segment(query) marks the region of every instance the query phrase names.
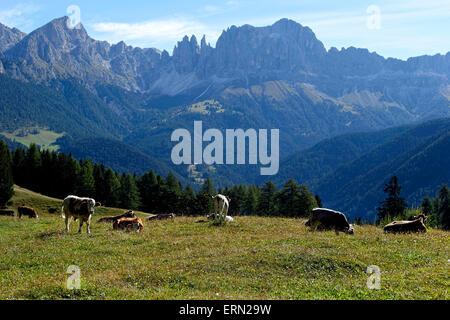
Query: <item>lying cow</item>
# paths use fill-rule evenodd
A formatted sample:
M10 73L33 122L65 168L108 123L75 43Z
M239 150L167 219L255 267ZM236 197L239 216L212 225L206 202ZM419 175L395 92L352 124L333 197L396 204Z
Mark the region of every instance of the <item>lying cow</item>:
M142 221L139 217L134 217L136 218L122 218L114 222L113 227L114 230L119 230L134 231L139 232L143 230L144 228Z
M152 216L147 219L147 221L158 220L167 220L172 219L172 220L177 216L173 213L169 213L171 214L159 214Z
M420 232L426 232L426 228L424 222L426 221L427 217L423 215L419 215L417 219L410 221L395 221L385 226L383 229L385 233L399 233Z
M343 232L347 234L354 234L354 229L349 223L345 215L341 212L323 208L315 208L312 212L310 219L305 223L306 226L310 226L312 230L335 230L336 234L339 234L339 231Z
M15 215L14 210L6 209L0 209L0 216L7 216L14 217Z
M29 207L23 206L19 206L18 209L18 217L20 218L23 216L27 216L30 218L39 218L35 209Z
M134 218L136 217L134 212L130 210L128 211L127 211L121 215L116 216L112 216L104 217L98 220L97 223L108 222L108 223L117 221L118 220L122 218Z
M66 231L69 232L69 227L72 216L76 222L77 218L80 220L79 233L83 232L82 231L82 226L85 221L87 225L87 233L90 234L90 223L92 214L94 214L96 204L94 199L88 198L82 198L75 196L69 196L65 198L61 209L61 216L65 219Z
M207 216L208 221L209 220L213 220L221 218L220 217L219 215L215 213L211 213L211 214ZM226 215L228 216L225 216L225 221L230 222L234 222L234 218L230 216Z
M217 196L213 196L206 194L205 195L205 196L213 199L214 203L214 209L215 217L219 218L221 217L226 218L229 208L229 203L231 200L230 198L221 194L215 195Z

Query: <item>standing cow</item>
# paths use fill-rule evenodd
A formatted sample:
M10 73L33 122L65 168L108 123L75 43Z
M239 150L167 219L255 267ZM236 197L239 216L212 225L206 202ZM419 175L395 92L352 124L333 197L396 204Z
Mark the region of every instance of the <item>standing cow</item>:
M87 233L90 234L90 223L91 217L94 212L96 204L94 199L88 198L82 198L75 196L69 196L65 198L62 206L61 211L62 218L65 218L66 231L69 232L69 227L72 216L76 222L77 218L80 220L79 233L83 232L82 231L82 226L85 221L87 225Z
M29 207L23 206L19 206L18 209L18 217L20 218L23 216L27 216L30 218L39 218L37 214L35 209Z
M313 231L317 229L322 230L335 230L337 235L340 231L349 234L354 234L354 229L349 223L345 215L341 212L329 209L321 208L315 208L312 212L311 218L305 223L306 226L310 226Z

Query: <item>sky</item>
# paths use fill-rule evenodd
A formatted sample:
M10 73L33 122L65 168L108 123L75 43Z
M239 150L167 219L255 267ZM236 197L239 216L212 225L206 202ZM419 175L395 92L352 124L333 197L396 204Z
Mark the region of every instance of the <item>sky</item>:
M343 1L329 0L207 0L130 0L126 1L84 0L79 1L71 0L0 0L0 22L10 27L14 27L28 33L56 18L68 15L74 22L80 21L92 38L115 43L123 40L129 45L141 47L152 47L172 53L174 45L186 35L190 36L194 34L199 39L205 34L208 42L214 46L222 31L233 25L240 26L246 24L260 27L270 25L282 18L288 18L311 28L327 49L333 47L342 48L351 46L370 49L385 57L404 59L409 57L423 55L446 54L450 49L450 0L408 1L347 0Z

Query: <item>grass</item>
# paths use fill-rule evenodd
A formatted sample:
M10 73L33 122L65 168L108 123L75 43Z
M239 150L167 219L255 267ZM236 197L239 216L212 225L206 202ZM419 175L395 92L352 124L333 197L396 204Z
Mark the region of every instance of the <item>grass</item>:
M47 208L60 207L61 200L44 197L17 187L13 206L23 201L41 211L39 220L0 217L0 299L448 299L450 256L448 232L431 229L425 234L385 235L380 228L372 226L356 226L354 236L342 234L336 236L333 231L312 233L297 219L250 217L235 217L236 222L216 227L208 223L196 223L197 218L178 217L173 221L146 221L143 233L114 232L111 225L92 223L91 235L77 233L77 224L72 224L70 234L63 233L63 222L58 213L50 214ZM72 264L81 268L81 290L68 291L65 287L67 277L66 270ZM366 286L368 276L365 271L370 264L381 268L381 290L369 290ZM92 221L97 220L101 215L121 213L122 209L98 208ZM142 219L145 213L137 213Z
M33 143L37 144L42 149L46 149L52 151L57 151L59 148L59 146L54 144L58 139L65 135L54 132L46 129L35 127L37 128L25 128L19 129L12 133L4 132L0 133L11 140L22 144L28 147Z

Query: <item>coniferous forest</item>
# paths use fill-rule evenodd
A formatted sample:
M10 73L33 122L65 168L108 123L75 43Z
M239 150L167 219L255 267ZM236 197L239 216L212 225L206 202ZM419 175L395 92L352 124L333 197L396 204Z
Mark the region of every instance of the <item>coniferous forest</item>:
M90 160L77 160L70 154L46 150L40 150L34 143L27 149L20 147L11 152L5 142L0 139L0 206L5 206L13 194L13 183L18 185L49 196L62 199L71 194L94 198L104 206L135 210L137 209L151 213L173 213L187 216L204 215L213 211L212 201L203 195L221 193L231 198L229 213L232 216L246 215L261 216L308 217L313 208L322 206L321 196L312 194L305 185L298 185L294 179L288 179L280 190L271 180L262 186L252 185L238 185L217 189L209 177L197 192L189 185L183 186L171 172L165 178L151 170L139 176L118 172ZM400 218L408 218L408 214L418 211L409 209L401 194L401 187L395 175L385 186L386 199L380 201L378 222ZM423 199L419 210L430 217L429 224L435 227L450 229L450 190L445 184L434 198L427 196ZM369 222L356 218L355 223Z

